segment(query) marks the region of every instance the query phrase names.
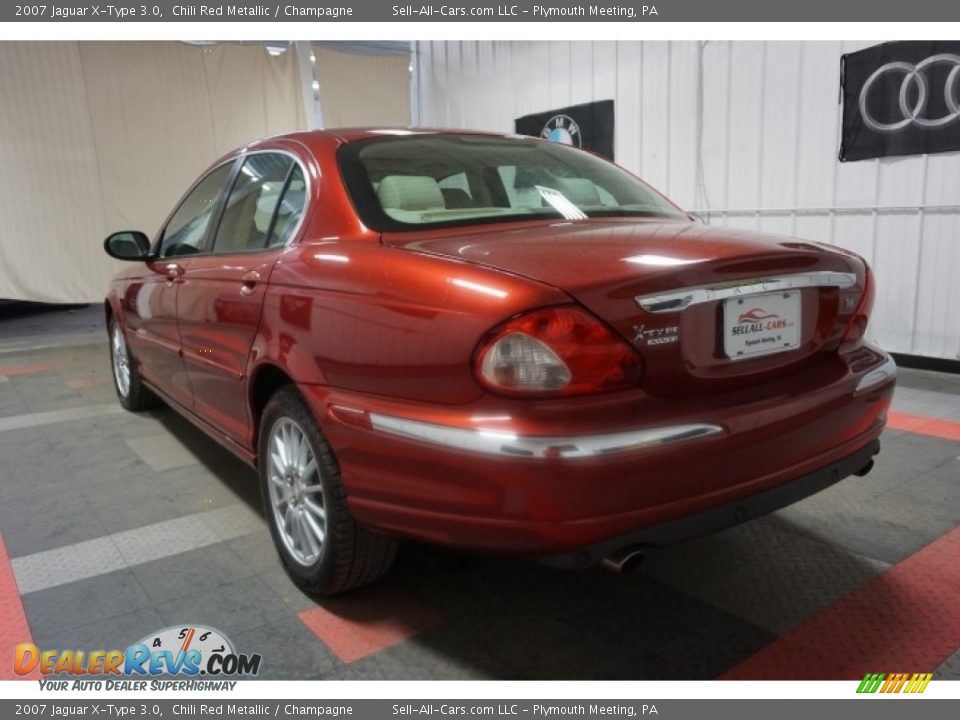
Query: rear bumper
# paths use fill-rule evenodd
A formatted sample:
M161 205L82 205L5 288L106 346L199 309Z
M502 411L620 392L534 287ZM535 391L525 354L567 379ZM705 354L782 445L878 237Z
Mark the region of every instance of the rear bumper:
M874 456L880 452L880 442L875 440L859 450L830 465L762 492L690 515L636 530L572 552L537 558L542 563L563 568L580 568L594 564L622 549L636 546L649 547L668 546L725 529L772 512L797 502L825 489L849 476L868 469Z
M591 563L599 551L661 525L715 511L722 517L746 502L815 475L800 486L818 488L824 474L846 476L867 464L882 430L893 391L895 367L884 353L865 346L848 357L840 356L814 371L747 392L707 395L683 401L638 393L621 393L582 399L533 403L489 397L468 406L426 405L347 393L312 385L303 389L337 455L350 506L360 523L381 531L470 549L534 556L566 555L585 548ZM750 501L748 517L763 512L770 499ZM771 510L793 501L784 490ZM712 518L694 535L710 531ZM665 538L679 531L656 531Z

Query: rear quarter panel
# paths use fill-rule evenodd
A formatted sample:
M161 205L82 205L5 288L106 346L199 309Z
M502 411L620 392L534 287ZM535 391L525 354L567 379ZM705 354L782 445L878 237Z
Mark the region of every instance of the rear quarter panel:
M478 398L483 392L472 376L472 357L480 338L496 324L527 308L569 301L569 297L559 290L512 275L456 261L381 246L378 242L311 242L292 248L275 267L266 296L261 330L254 353L257 362L272 362L283 368L299 383L327 385L340 389L429 403L462 404Z

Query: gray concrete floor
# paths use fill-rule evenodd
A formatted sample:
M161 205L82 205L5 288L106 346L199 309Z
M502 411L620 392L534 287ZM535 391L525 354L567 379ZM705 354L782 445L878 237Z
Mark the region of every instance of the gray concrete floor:
M54 343L60 346L85 342L92 336L103 332L104 310L101 303L68 306L8 301L0 301L0 358L5 350L19 350L36 345Z
M418 679L485 678L565 679L715 678L960 525L960 441L888 429L875 470L865 478L851 478L795 506L716 535L650 555L641 572L621 578L600 569L563 573L518 560L463 556L413 544L404 547L397 568L381 583L340 599L320 602L300 592L285 576L276 557L261 512L254 473L167 408L137 415L123 412L115 400L99 306L71 314L39 313L0 322L0 527L33 636L42 648L121 648L163 627L184 623L205 624L225 632L241 650L264 655L264 678ZM960 377L903 370L895 402L897 411L960 423ZM304 618L318 612L354 627L381 627L406 614L420 618L403 639L344 660L343 647L313 631ZM936 676L960 679L960 654L942 659Z

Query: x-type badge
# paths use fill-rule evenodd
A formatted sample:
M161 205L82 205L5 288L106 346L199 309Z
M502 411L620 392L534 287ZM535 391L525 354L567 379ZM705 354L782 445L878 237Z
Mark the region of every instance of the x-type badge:
M679 340L679 326L676 325L663 327L649 328L642 324L633 326L634 336L633 343L639 346L646 345L651 346L672 344Z

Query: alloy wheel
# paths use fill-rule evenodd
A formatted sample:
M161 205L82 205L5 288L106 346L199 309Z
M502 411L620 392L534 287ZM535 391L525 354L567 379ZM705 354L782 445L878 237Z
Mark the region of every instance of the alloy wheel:
M321 475L313 449L303 429L290 417L280 417L271 428L267 446L267 474L271 507L279 534L285 547L295 561L304 566L314 565L320 559L326 534L326 512Z
M122 397L127 397L130 390L131 379L129 355L123 333L118 324L114 323L112 331L111 344L114 376L117 388Z

